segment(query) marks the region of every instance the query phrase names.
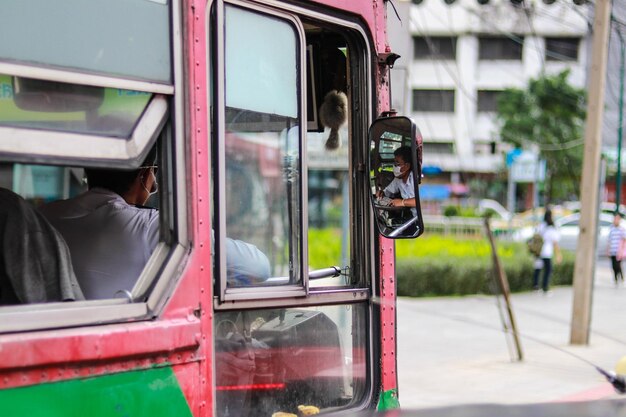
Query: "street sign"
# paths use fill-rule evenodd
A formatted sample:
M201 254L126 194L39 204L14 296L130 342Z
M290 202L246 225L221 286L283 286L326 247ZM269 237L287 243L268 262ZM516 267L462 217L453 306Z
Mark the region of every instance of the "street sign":
M545 161L541 161L538 159L538 155L528 151L524 151L516 157L510 167L510 173L512 180L517 183L533 183L545 180Z
M515 161L523 152L522 150L518 148L514 148L506 154L506 165L509 169L511 166Z

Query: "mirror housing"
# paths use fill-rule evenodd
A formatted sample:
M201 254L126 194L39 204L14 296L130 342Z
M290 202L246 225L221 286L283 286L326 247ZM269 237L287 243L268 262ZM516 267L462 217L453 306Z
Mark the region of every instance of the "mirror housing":
M369 166L371 202L377 226L381 235L390 238L416 238L423 233L424 227L419 196L419 185L422 175L422 157L423 143L421 133L415 124L408 117L381 117L373 123L369 130L370 151L369 160Z

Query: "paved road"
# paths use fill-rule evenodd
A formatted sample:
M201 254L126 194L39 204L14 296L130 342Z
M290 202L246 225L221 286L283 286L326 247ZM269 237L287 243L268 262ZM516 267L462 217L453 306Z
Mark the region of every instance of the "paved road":
M513 361L506 335L503 331L497 306L494 297L480 296L420 299L402 298L398 299L398 362L400 402L403 408L420 408L472 403L528 403L601 398L618 398L608 383L587 363L573 355L594 363L608 370L613 370L618 360L626 354L626 287L615 288L608 262L600 261L596 269L590 346L569 346L569 337L572 303L572 288L555 288L552 297L534 293L514 294L512 300L515 315L522 338L522 347L525 358L523 362Z

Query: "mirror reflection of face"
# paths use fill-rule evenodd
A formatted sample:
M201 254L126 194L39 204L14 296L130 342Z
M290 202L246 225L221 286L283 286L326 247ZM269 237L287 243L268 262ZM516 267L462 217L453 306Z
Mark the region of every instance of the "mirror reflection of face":
M401 156L398 155L394 157L394 164L393 168L394 176L397 178L401 178L405 176L410 169L410 164L405 162Z

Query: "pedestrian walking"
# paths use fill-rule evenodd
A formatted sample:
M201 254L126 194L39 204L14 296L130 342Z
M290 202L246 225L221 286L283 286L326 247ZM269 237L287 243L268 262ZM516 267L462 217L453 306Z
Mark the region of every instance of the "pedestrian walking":
M621 264L624 253L626 241L626 230L621 225L622 215L618 212L616 212L614 218L613 223L610 228L608 239L608 253L611 259L612 267L614 275L615 284L616 286L620 280L623 284L624 279Z
M533 286L534 290L539 291L539 275L543 269L542 289L545 295L549 293L549 285L552 269L552 263L553 257L557 264L561 262L561 253L558 244L560 239L560 235L553 221L551 210L547 208L544 215L544 221L538 227L536 233L540 235L543 241L540 253L536 260L534 265Z

